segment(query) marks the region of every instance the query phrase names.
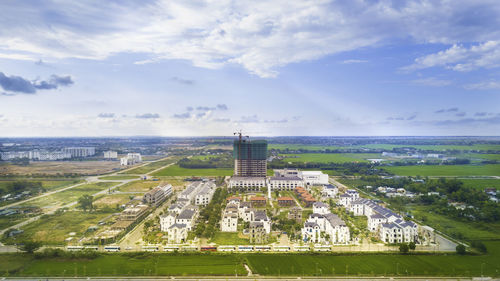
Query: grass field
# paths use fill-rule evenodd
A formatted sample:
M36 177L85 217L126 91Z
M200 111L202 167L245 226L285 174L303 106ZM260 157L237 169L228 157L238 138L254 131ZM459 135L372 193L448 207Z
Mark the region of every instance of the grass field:
M218 245L242 245L249 244L249 239L239 237L237 232L216 232L214 236L209 242L210 243L215 243Z
M155 187L161 183L160 181L152 181L136 180L138 181L133 181L126 184L117 188L117 190L124 192L144 192L144 193Z
M52 207L61 206L66 204L77 200L80 196L85 195L91 195L98 192L117 184L112 182L98 182L100 183L87 184L79 186L63 191L50 195L33 200L22 204L22 206Z
M25 181L32 182L40 182L42 183L42 187L48 191L54 190L71 184L75 184L79 181L77 180L45 180L39 179L41 180L33 179L35 180L30 179ZM16 180L0 180L0 189L2 189L8 185L12 182L21 181L23 181L23 179L18 179Z
M130 255L118 254L114 254L103 255L94 259L79 259L55 258L39 260L27 255L10 255L2 254L0 257L0 276L4 275L8 272L11 272L11 276L55 276L63 277L86 276L160 276L176 275L180 276L195 275L233 275L238 274L238 276L246 275L246 272L239 257L235 255L203 255L195 254L191 255L143 254Z
M466 186L476 189L480 190L484 190L484 188L490 188L488 187L500 189L500 179L460 179L464 184Z
M487 165L443 165L439 166L433 165L411 166L404 166L384 167L384 169L397 175L408 176L453 176L457 177L470 176L500 176L500 164L489 164Z
M106 176L100 177L97 179L104 180L125 180L136 179L140 178L137 176L121 175L118 175L114 176Z
M155 170L172 163L176 162L179 158L180 157L169 157L169 158L151 163L140 167L139 167L121 173L124 174L145 174Z
M63 245L70 232L74 232L76 233L75 237L78 238L82 236L89 226L95 225L102 219L111 214L112 213L73 211L68 211L66 212L58 213L51 215L43 215L40 219L29 224L21 228L24 232L12 238L8 238L4 240L7 243L14 243L28 239L42 242L47 245Z
M334 163L357 162L369 162L365 159L380 158L380 154L361 154L351 153L333 154L327 153L329 154L323 153L305 153L303 154L286 154L281 156L287 157L282 160L288 162L307 162L324 163L328 163L332 162Z
M27 218L22 215L12 215L7 217L5 216L0 217L0 229L4 229L17 224L18 223L19 223L26 219Z
M500 150L500 145L477 144L473 145L415 145L405 145L383 144L365 144L367 145L354 146L357 147L380 149L391 150L394 148L411 147L423 150L439 150L443 151L448 150L459 150L463 151L478 150Z
M0 164L0 175L22 175L22 176L43 174L52 175L77 174L84 175L97 175L111 172L115 169L120 168L120 163L117 161L42 161L38 162L32 162L26 166L20 166L8 164Z
M470 153L466 153L464 154L460 154L455 157L459 158L474 159L491 160L495 160L500 161L500 154L486 154Z
M329 149L333 150L338 149L346 149L350 147L333 146L329 146L311 145L288 144L269 144L267 149L275 149L284 150L288 148L290 150L300 150L298 149L316 151Z
M140 194L108 194L110 195L106 195L102 196L96 200L95 200L93 204L99 209L107 207L114 208L117 206L115 205L120 205L125 204L130 201L130 196L143 196Z
M153 172L153 176L229 176L233 174L233 169L190 169L182 168L177 165L173 165L163 169L154 173Z

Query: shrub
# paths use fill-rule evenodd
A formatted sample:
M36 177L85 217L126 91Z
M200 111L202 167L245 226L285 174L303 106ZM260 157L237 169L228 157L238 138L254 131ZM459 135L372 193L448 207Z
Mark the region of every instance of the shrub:
M466 253L466 249L464 245L462 244L458 244L456 247L456 253L460 255L464 255Z
M401 253L407 253L409 252L409 248L408 244L404 243L400 244L400 245L399 249Z

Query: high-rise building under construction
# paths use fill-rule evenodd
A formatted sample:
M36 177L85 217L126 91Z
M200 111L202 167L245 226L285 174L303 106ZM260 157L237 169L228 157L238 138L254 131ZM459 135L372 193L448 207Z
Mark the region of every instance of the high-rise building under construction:
M265 177L267 170L267 141L263 140L256 140L252 141L243 139L240 136L239 140L235 140L233 145L234 171L234 176L249 177Z

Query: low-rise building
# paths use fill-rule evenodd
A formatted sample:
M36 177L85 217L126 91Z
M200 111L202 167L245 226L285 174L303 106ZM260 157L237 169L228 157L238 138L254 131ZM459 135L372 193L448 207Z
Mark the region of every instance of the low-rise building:
M118 158L118 154L117 151L104 151L103 155L104 157L102 158L110 160L112 159L116 159Z
M238 218L238 214L232 213L225 213L221 221L221 231L224 232L236 232L237 230Z
M128 220L135 221L145 213L149 207L146 205L135 205L137 206L132 206L127 208L120 213L120 220Z
M278 204L281 206L294 206L295 204L295 202L293 198L286 196L282 197L277 198Z
M170 184L162 184L145 193L143 197L143 202L147 203L153 206L157 206L161 204L166 198L172 194L172 185Z
M302 220L302 209L298 207L294 207L290 209L288 215L288 219L294 220L301 224Z
M317 202L313 203L313 213L324 214L330 213L330 209L328 205L322 202Z
M229 188L234 189L236 189L246 191L258 191L265 187L267 187L266 178L267 177L248 177L234 176L230 178L229 183Z
M176 224L184 224L189 231L193 228L198 214L196 210L194 209L187 208L181 212L176 218Z
M267 202L267 199L265 197L261 196L254 196L250 198L250 202L252 203L252 207L261 206L265 206Z
M321 195L324 197L330 198L334 198L337 196L338 192L338 190L337 186L336 186L329 184L328 185L324 185L322 191L321 190Z
M186 242L188 231L188 229L186 225L182 224L176 224L178 223L171 225L168 229L168 235L167 235L169 244L170 243L175 243L177 244Z
M250 221L249 232L250 244L264 244L268 243L268 233L270 233L266 231L264 223L255 221L251 222Z
M126 157L124 157L120 158L120 162L122 166L125 166L134 165L142 162L142 157L140 153L128 153Z
M329 176L321 171L301 171L301 177L305 184L308 185L327 185L329 182Z
M212 181L208 181L203 183L198 192L194 197L195 205L201 206L205 206L209 204L212 198L215 191L215 183L211 182Z

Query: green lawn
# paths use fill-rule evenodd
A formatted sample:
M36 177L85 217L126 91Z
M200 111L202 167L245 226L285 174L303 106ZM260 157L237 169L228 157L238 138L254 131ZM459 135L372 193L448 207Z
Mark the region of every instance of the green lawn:
M136 180L138 181L133 181L121 186L116 189L123 192L144 192L144 193L157 186L160 184L160 181L154 181Z
M354 146L357 147L391 150L394 148L411 147L423 150L437 150L435 151L442 150L442 151L449 150L459 150L463 151L478 150L500 150L500 145L479 144L471 145L405 145L383 144L365 144L367 145Z
M500 179L460 179L464 184L466 186L476 189L480 190L484 190L484 188L488 188L488 187L500 189Z
M354 153L343 153L339 154L335 153L336 154L328 153L306 153L302 154L286 154L281 156L287 157L282 161L289 162L307 162L324 163L328 163L332 162L335 163L358 162L369 162L365 159L377 158L381 158L380 154L371 153L373 154L366 153L362 153L358 154Z
M246 271L243 266L238 256L232 255L200 255L144 254L129 255L121 254L104 254L94 259L75 259L63 258L35 259L27 255L16 255L0 254L0 276L5 276L7 271L13 272L12 276L56 276L63 277L86 276L163 276L176 275L180 276L187 275L231 275L238 274L239 276L246 275Z
M175 162L179 160L179 157L169 157L169 158L151 163L140 167L123 172L120 174L145 174L160 168L167 165Z
M140 177L136 176L121 175L118 175L114 176L106 176L100 177L97 179L104 180L124 180L137 179Z
M215 243L218 245L242 245L249 244L249 240L247 239L238 237L238 232L216 232L214 236L209 242L210 243Z
M190 169L182 168L177 165L173 165L163 169L154 173L153 172L153 176L229 176L233 174L233 169Z
M372 254L366 253L364 254L343 255L275 254L271 255L253 254L247 256L248 264L254 274L280 276L294 275L305 276L327 276L332 275L343 276L347 275L356 276L413 276L481 276L481 266L486 276L499 276L500 261L497 255L471 256L447 255L424 255Z
M79 186L60 192L47 196L36 199L22 204L22 206L52 207L65 205L66 204L77 200L80 196L85 195L91 195L98 192L110 187L120 183L106 182L98 182L100 183L87 184Z
M500 176L500 164L489 164L487 165L430 165L408 166L403 166L383 167L384 169L397 175L408 176L454 176L458 177L469 176Z
M65 239L69 237L69 232L75 232L76 239L80 238L85 232L89 226L98 224L97 223L112 213L96 212L68 211L66 212L58 213L51 215L43 215L40 219L29 224L21 228L24 232L12 238L3 239L3 241L10 244L26 240L31 240L40 241L47 245L64 245Z

